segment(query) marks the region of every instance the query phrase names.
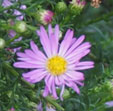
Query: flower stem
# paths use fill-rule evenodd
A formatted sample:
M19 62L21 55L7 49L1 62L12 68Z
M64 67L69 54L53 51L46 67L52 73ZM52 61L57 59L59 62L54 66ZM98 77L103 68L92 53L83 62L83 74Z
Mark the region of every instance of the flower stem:
M15 34L17 35L11 39L5 43L7 44L5 45L8 45L16 39L17 39L21 36L19 34Z

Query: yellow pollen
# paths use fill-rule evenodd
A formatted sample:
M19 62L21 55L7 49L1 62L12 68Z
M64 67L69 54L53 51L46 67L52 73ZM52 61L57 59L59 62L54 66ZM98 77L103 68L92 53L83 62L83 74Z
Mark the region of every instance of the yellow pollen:
M47 64L47 68L51 74L57 76L58 75L62 75L67 69L67 61L63 58L59 56L55 56L53 57L49 59L48 58Z

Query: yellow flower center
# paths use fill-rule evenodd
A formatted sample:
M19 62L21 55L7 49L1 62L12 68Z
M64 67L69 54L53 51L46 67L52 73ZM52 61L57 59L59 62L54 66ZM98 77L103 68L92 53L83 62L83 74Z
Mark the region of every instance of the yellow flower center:
M57 76L57 75L61 75L66 71L67 67L67 61L63 58L59 56L55 56L53 57L49 59L48 58L47 64L47 68L51 74Z

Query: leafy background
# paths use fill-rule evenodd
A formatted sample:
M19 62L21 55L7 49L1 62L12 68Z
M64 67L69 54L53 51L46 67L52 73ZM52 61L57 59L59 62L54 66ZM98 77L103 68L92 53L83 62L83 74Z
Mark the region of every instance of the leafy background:
M12 10L7 13L3 13L5 9L1 6L2 0L0 2L0 37L6 41L6 47L0 51L0 111L8 111L12 106L18 111L36 111L36 107L39 101L42 100L44 111L47 104L51 104L58 111L63 111L61 110L70 111L113 111L113 108L107 108L105 105L106 102L113 100L113 62L113 0L103 0L99 8L95 8L90 5L91 1L87 0L87 3L80 15L76 16L73 15L68 21L64 22L67 15L68 17L69 9L65 10L65 12L58 14L55 8L56 4L61 0L21 0L13 5L13 7L9 7L6 9L13 9L11 10L17 9L25 13L24 20L29 26L28 29L30 33L23 35L23 41L16 42L15 44L11 44L10 37L9 39L8 32L9 29L8 24L8 20L11 19L15 20L15 16L12 16ZM56 13L54 18L52 22L53 27L56 24L60 24L60 28L64 36L64 34L69 27L75 31L75 36L78 37L83 34L87 35L85 40L91 42L92 46L92 50L90 54L84 59L93 60L95 63L95 68L90 70L84 71L85 75L85 86L80 88L81 92L78 96L72 89L68 89L67 93L69 93L68 97L64 98L64 101L54 100L50 97L44 98L40 95L44 86L44 82L33 85L26 82L22 79L21 74L26 70L20 69L15 69L12 64L16 61L16 55L6 50L6 48L13 48L20 46L22 47L22 51L27 48L29 48L29 41L34 40L37 45L41 48L38 37L35 32L36 29L39 28L39 24L32 15L36 10L40 7L51 10ZM20 10L19 7L21 4L25 4L28 8L24 11ZM65 3L69 6L69 0L66 0Z

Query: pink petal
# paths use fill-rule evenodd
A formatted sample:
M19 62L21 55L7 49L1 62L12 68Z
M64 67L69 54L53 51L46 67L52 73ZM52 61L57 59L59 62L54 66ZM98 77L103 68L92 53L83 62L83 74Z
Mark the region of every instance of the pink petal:
M37 31L37 33L40 37L40 40L42 45L45 52L48 57L51 57L51 51L50 42L46 31L44 27L42 25L40 28L40 31Z
M30 78L31 76L39 74L43 72L43 70L41 69L35 69L37 70L33 70L29 72L25 73L24 73L21 75L25 78Z
M32 83L36 83L41 81L46 75L47 74L44 74L39 77L36 77L32 79L29 79L28 82Z
M58 99L58 97L56 91L54 78L53 77L52 88L52 93L54 98L57 99Z
M37 58L39 58L43 61L45 61L47 59L45 55L38 49L38 46L33 42L35 41L32 41L30 42L31 48L33 51L37 56Z
M54 33L52 28L51 24L48 25L48 30L49 38L52 36L50 35Z
M57 55L58 47L58 43L54 34L51 34L50 39L51 48L52 56Z
M70 71L66 73L66 76L72 80L76 81L81 80L79 81L84 80L84 74L80 72L72 71Z
M48 75L45 79L46 86L47 86L50 93L53 91L51 89L52 87L53 76L52 75Z
M58 55L63 56L64 56L64 55L68 49L71 43L73 35L73 31L68 30L63 41L61 42L59 51Z
M64 92L65 86L63 83L60 94L60 98L63 102L63 97L62 97Z
M79 60L83 57L87 55L90 51L88 48L87 50L86 50L75 56L76 55L72 53L72 54L69 55L71 56L64 57L70 62L68 63L73 63Z
M75 42L74 44L73 42L73 44L70 48L66 53L67 56L69 53L70 53L82 43L85 38L85 36L83 34L81 37L80 35L80 39L79 37Z
M71 89L75 90L79 95L80 91L78 87L75 83L71 82L69 83L67 82L66 84L67 86L73 88Z
M58 45L59 37L59 33L60 33L59 29L59 25L57 25L56 24L54 33L56 38L57 43Z
M85 61L81 62L79 62L78 61L77 66L87 66L94 65L94 62L90 61Z
M60 84L61 86L61 82L58 77L59 76L55 76L55 84L59 86Z
M15 67L20 68L28 68L26 69L31 68L44 68L42 66L30 63L24 62L16 62L12 65Z
M67 56L71 57L72 53L74 57L76 55L80 53L81 53L91 47L91 43L90 45L89 42L87 42L79 46L77 47L79 48L77 48L70 53L65 54L64 58L66 56Z
M43 96L45 97L48 96L49 92L48 87L46 85L45 88L43 92Z
M94 67L94 65L89 65L91 66L83 66L75 67L75 70L80 70L89 69Z

